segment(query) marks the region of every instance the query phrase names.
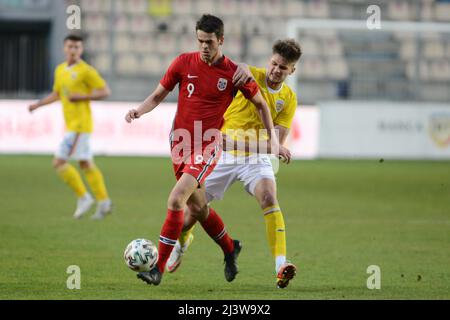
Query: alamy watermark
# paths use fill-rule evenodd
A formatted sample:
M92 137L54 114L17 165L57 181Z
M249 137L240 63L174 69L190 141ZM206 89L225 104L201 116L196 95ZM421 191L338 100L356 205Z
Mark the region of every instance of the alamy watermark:
M381 289L381 270L379 266L377 265L370 265L371 266L368 266L366 271L368 274L372 274L367 278L366 286L367 285L368 290Z
M379 6L377 5L371 5L367 8L366 13L371 15L366 19L366 23L368 30L381 29L381 10Z
M261 161L258 155L279 155L279 144L270 142L273 139L278 139L279 134L279 130L275 129L271 133L272 139L267 140L269 135L267 129L251 129L247 130L239 129L227 129L224 134L219 129L211 128L203 131L202 126L202 121L194 121L193 137L188 129L180 128L173 130L170 136L172 161L176 164L200 164L208 161L217 154L219 148L225 151L234 151L236 156L233 160L233 164L257 164ZM278 157L274 160L278 161Z
M81 270L79 266L75 265L71 265L67 267L66 273L69 274L69 275L66 282L67 289L73 290L76 289L81 289Z
M81 28L81 8L77 5L71 5L67 7L66 12L69 16L67 17L66 24L67 29L72 30L80 30Z

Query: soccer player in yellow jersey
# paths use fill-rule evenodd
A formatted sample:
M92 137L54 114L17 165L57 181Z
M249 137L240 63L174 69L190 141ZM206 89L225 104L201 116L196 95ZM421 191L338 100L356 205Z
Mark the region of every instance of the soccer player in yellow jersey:
M219 163L205 182L206 192L208 202L217 199L222 199L225 192L236 180L242 182L247 192L254 196L258 202L264 215L267 238L275 263L275 269L277 276L276 283L278 288L285 288L296 273L296 266L286 260L286 248L285 225L282 213L277 199L275 178L270 156L266 154L251 154L240 151L229 151L223 153ZM258 84L271 112L274 126L277 130L280 146L286 141L297 106L296 94L284 83L286 77L295 71L295 66L302 53L300 47L297 42L291 39L277 41L273 47L273 53L266 68L250 67L250 71ZM264 128L256 108L239 92L224 115L225 121L221 131L235 140L255 139L262 140L268 139L263 132L259 135L259 130ZM201 208L196 212L191 209L185 211L186 216L183 232L170 256L167 266L168 272L174 272L181 263L181 259L193 239L192 229L197 219L203 224L199 218L201 210L210 210L206 215L218 215L211 207ZM214 239L217 243L220 237Z
M92 219L99 220L112 211L112 204L106 189L102 173L94 163L89 141L93 128L93 123L90 106L90 100L97 100L102 99L110 95L110 89L105 81L94 68L81 59L83 51L83 39L76 35L69 35L64 40L64 53L67 60L55 69L53 92L38 102L29 106L30 112L48 104L61 100L63 107L64 118L66 127L66 133L54 157L53 166L60 177L74 192L78 198L77 207L74 214L75 219L81 218L97 200L97 209ZM67 161L71 159L77 160L95 198L88 192L78 171Z

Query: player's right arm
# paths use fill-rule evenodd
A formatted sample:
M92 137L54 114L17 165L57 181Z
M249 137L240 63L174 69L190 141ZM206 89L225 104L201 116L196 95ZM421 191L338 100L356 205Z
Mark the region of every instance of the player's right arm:
M279 143L278 138L275 131L273 121L267 104L260 91L258 91L250 100L254 104L258 111L260 117L268 134L269 138L268 144L270 147L271 152L281 157L284 162L288 164L290 162L291 156L290 150L285 147Z
M133 109L129 110L124 119L130 124L134 119L137 119L142 116L142 115L151 111L159 105L166 97L170 92L170 91L166 89L159 83L157 87L154 91L137 109Z
M49 94L49 95L35 103L30 105L28 108L30 112L32 112L37 109L43 106L50 104L59 100L60 98L58 92L54 91L53 92Z

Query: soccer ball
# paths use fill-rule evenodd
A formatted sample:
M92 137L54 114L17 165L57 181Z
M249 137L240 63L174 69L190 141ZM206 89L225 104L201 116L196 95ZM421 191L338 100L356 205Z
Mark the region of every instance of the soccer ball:
M156 264L158 260L158 252L157 248L154 243L149 240L145 239L137 239L130 242L127 246L124 253L124 259L127 266L132 270L137 272L150 271Z

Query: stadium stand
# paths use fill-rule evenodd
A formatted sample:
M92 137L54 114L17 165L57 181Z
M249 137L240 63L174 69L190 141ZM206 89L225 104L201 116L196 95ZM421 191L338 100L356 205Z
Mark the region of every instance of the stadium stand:
M204 0L80 0L71 2L82 7L82 33L87 37L85 59L95 64L113 84L114 92L112 99L121 100L126 99L141 100L161 77L171 59L181 52L195 50L194 25L201 13L208 12L221 16L225 23L226 31L224 53L235 60L257 65L263 65L275 39L285 37L288 19L367 19L368 15L366 11L372 1L364 0L226 0L216 2ZM360 32L327 29L320 32L303 30L298 33L298 39L303 48L304 56L298 68L299 84L304 103L330 99L376 99L411 100L425 97L434 101L450 101L450 71L450 33L430 33L419 37L411 33L373 33L368 36ZM450 19L450 1L426 0L408 1L404 0L376 1L382 11L382 21L449 23ZM21 1L17 0L0 0L0 8L7 10L46 10L54 4L48 0ZM447 89L436 95L425 92L434 86ZM127 87L134 83L133 95ZM143 88L141 92L135 88Z

